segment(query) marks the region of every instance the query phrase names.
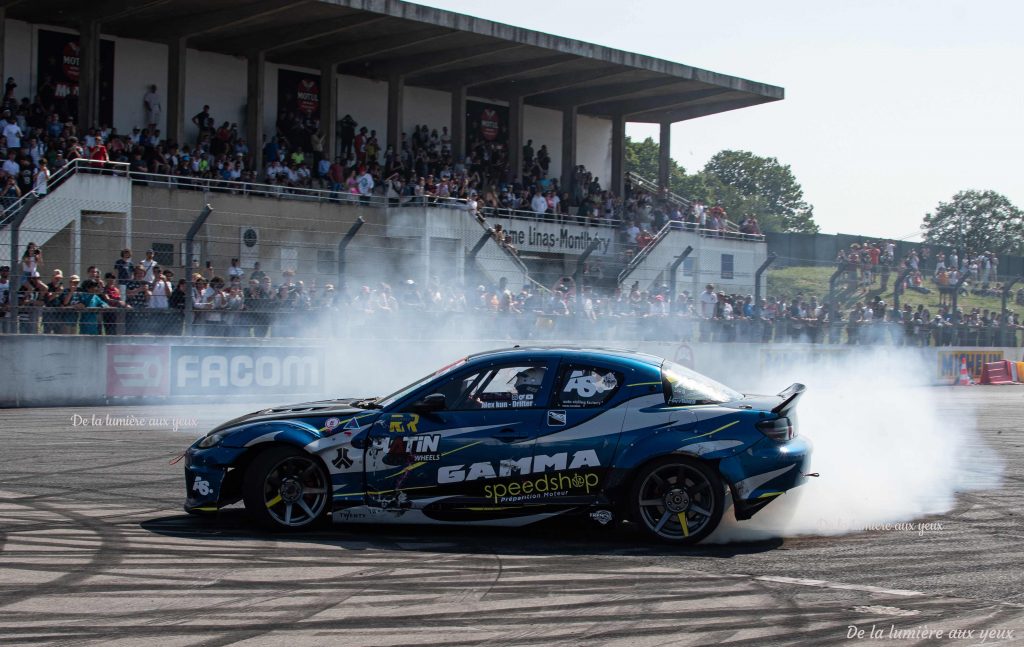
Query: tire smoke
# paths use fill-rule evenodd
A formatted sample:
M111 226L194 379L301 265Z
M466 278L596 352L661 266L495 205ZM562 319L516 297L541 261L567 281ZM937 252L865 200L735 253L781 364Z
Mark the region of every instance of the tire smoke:
M1002 461L984 442L975 424L975 413L959 400L950 400L950 387L925 386L923 379L935 370L916 353L890 348L876 351L857 348L856 353L838 353L823 357L810 354L780 371L761 372L750 392L775 393L797 380L809 388L797 408L799 433L814 443L810 472L820 473L744 522L736 522L728 510L719 529L709 537L708 542L742 541L800 535L839 535L874 530L892 524L947 512L955 506L956 493L998 487L1003 469ZM730 384L743 388L742 380L733 379Z

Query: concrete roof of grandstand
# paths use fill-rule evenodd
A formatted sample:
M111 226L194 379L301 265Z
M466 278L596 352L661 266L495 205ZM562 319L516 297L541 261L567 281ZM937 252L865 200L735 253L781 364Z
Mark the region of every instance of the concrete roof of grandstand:
M79 29L84 21L99 20L101 33L164 43L185 38L189 48L247 57L262 49L268 62L318 69L322 63L335 62L339 73L381 80L399 76L406 85L445 90L465 86L467 95L495 99L522 97L525 104L560 109L576 106L578 114L622 117L631 122L669 123L784 99L782 88L624 51L397 0L109 0L37 0L5 4L7 18Z

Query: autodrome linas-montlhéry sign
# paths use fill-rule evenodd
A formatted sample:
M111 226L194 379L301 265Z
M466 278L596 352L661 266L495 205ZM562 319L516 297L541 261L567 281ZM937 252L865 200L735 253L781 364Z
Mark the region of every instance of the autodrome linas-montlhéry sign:
M595 249L594 254L605 255L613 253L613 229L599 229L577 225L561 225L557 223L540 222L531 224L519 220L509 219L504 226L509 240L519 251L526 251L582 254L594 239L600 241L600 245Z

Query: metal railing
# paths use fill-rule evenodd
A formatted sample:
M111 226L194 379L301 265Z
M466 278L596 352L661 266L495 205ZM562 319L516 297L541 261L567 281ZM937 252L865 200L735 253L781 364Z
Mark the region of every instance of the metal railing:
M584 334L587 339L673 341L772 343L800 343L823 345L1014 347L1020 345L1024 325L963 322L879 319L856 321L787 317L700 318L687 309L675 314L651 315L643 308L597 302L594 317L581 316L581 312L532 309L501 311L486 309L452 311L400 305L393 310L365 310L354 304L300 306L292 303L271 303L213 310L197 310L191 317L178 308L93 308L26 305L17 307L19 334L194 336L248 338L462 339L476 337L493 339L495 334L513 339L555 340Z
M444 207L469 211L486 218L511 218L536 222L554 222L607 229L620 229L624 223L623 219L604 219L597 221L570 215L540 213L530 210L486 206L479 203L474 211L467 199L435 196L415 196L359 195L340 189L293 187L277 184L172 175L132 171L129 164L118 162L100 162L80 158L71 161L52 175L48 183L47 193L51 192L76 173L114 175L128 178L134 183L213 193L226 193L270 198L334 203L344 205L359 205L383 208L416 207ZM5 225L34 191L24 195L4 209L0 225ZM727 230L723 233L724 237L742 240L763 240L763 236L740 234L735 224L727 222ZM716 230L700 229L701 235L717 235ZM686 228L696 230L695 226L685 223ZM639 181L647 181L631 173ZM674 199L684 200L671 193Z
M686 198L668 190L664 190L656 183L646 179L631 170L625 175L633 186L637 186L647 192L664 197L669 203L674 205L685 211L689 209L692 205L692 201ZM725 219L726 232L739 233L740 228L738 224L728 219Z

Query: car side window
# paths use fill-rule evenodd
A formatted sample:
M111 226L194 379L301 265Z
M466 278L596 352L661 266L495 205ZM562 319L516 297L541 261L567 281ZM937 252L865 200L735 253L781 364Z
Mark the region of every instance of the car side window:
M610 369L583 365L568 365L562 372L558 387L557 406L563 408L590 408L602 406L612 398L622 383L623 377L621 373Z
M544 380L547 370L545 366L533 364L518 363L514 365L495 366L467 375L461 375L450 380L433 391L445 395L449 410L501 409L516 408L534 408L544 406L547 400L543 391Z

